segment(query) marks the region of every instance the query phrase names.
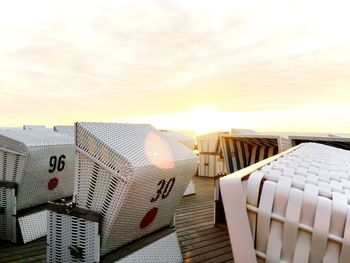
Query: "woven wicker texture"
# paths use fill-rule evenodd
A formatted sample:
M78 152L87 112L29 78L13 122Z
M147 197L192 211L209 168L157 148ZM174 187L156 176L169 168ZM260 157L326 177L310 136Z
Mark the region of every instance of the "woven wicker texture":
M189 136L186 136L176 132L170 131L162 131L162 133L178 142L183 145L189 149L193 151L194 149L195 143L195 139ZM193 181L191 180L186 190L185 191L183 196L192 195L190 194L195 194L195 187Z
M195 143L195 139L193 137L187 136L184 135L176 132L170 131L162 131L162 133L180 143L185 146L191 150L194 150Z
M18 218L18 221L21 233L23 239L23 243L25 243L29 242L46 235L47 229L47 212L48 211L44 210L43 211L31 214L21 217Z
M196 171L197 161L194 153L163 134L149 125L125 124L76 123L77 147L77 169L75 189L77 206L100 213L102 218L101 227L101 253L104 254L120 246L163 227L169 224L176 208L189 182Z
M70 216L58 213L52 211L48 211L48 215L47 222L48 226L47 245L47 262L55 263L58 262L81 262L90 263L99 262L100 248L100 238L99 234L98 223L78 218L74 216ZM81 258L74 256L70 251L75 248L81 250Z
M54 126L53 129L56 132L62 133L73 137L75 136L75 133L74 126Z
M174 232L139 250L122 259L114 262L123 263L161 263L165 262L172 263L182 263L182 256L179 244L176 233Z
M12 216L16 214L16 202L15 189L11 189L3 187L0 187L0 207L4 208L5 213L1 214L0 215L0 239L8 240L12 242L16 242L16 216Z
M0 178L4 181L18 183L17 210L65 197L73 195L74 186L74 147L73 138L66 135L57 133L52 131L42 131L20 130L18 131L0 131Z
M247 240L247 234L241 233L239 237L233 235L245 227L244 219L247 215L242 213L236 222L230 221L234 217L229 217L231 206L228 196L227 180L221 184L226 216L230 233L231 243L236 262L253 262L249 251L244 252L238 248L243 244L248 248L252 243L259 261L265 262L349 262L350 256L350 211L349 207L350 197L350 152L336 148L318 144L308 143L268 164L250 174L247 182L243 184L241 202L247 203L247 207L250 233L252 240ZM236 188L237 198L234 205L236 213L240 213L239 190L234 182L230 188ZM239 184L242 184L237 176L234 180Z

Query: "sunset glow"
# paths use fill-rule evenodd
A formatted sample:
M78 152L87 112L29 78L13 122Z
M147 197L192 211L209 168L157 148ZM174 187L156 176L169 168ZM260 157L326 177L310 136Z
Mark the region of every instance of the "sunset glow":
M198 134L213 130L229 129L233 127L280 131L317 131L350 132L350 126L346 120L350 113L350 36L348 32L350 3L344 0L328 1L279 1L275 0L259 1L139 1L66 1L52 1L36 0L28 2L14 0L3 2L0 11L0 127L20 127L24 124L71 125L76 121L127 122L145 122L164 129L179 129L194 130Z

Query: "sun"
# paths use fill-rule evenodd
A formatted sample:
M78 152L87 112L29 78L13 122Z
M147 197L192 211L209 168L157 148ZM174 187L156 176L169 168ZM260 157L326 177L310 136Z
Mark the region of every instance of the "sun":
M213 129L212 125L211 120L215 119L215 115L217 115L217 112L213 109L208 107L202 106L201 106L192 110L190 114L191 114L191 118L193 121L193 126L195 131L197 135L199 135L207 133Z

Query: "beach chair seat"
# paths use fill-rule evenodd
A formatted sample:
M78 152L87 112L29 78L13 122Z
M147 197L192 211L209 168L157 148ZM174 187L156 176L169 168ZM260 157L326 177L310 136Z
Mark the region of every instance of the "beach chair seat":
M46 234L46 211L43 205L48 201L53 201L72 196L74 187L74 146L73 139L68 136L45 130L7 130L5 131L0 131L0 239L9 240L13 242L28 242Z
M119 250L165 228L172 224L175 210L197 168L197 158L193 152L149 125L131 124L76 123L76 165L74 201L73 206L63 209L59 206L52 205L49 212L48 257L48 262L54 262L63 257L66 261L97 262ZM175 232L173 231L165 236L160 235L158 239L150 244L146 242L149 248L145 253L149 253L162 242L170 242L174 252L177 256L174 262L181 262L182 258ZM169 254L163 252L164 256L154 261L166 262L164 257ZM90 213L97 215L98 219L94 216Z
M350 151L335 148L319 144L308 143L303 144L222 178L220 182L221 191L233 255L236 263L247 262L349 262L350 254L350 209L349 205L350 197Z

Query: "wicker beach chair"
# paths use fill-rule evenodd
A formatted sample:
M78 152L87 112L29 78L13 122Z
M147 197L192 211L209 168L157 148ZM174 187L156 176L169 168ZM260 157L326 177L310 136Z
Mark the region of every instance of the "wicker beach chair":
M197 168L197 162L195 154L149 125L124 124L76 123L76 166L75 199L73 207L51 206L49 214L48 247L47 252L48 263L60 260L64 262L98 262L102 260L109 262L134 262L150 259L150 262L182 262L181 253L174 229L169 232L169 226L172 222L176 206L178 205L187 186ZM130 244L136 244L139 239L142 245L130 249ZM166 228L165 234L158 233ZM147 243L144 238L148 239Z
M284 137L275 135L238 135L225 135L221 136L221 143L222 145L224 158L226 162L226 168L228 173L232 173L253 164L270 157L276 154L284 151L290 148L291 145L288 139Z
M6 131L0 131L0 238L14 242L18 242L22 241L25 243L40 237L46 235L46 212L43 205L48 201L51 201L72 196L74 187L74 146L73 139L68 136L45 130L40 131L26 130L8 130Z
M224 164L224 160L222 155L222 151L220 143L220 136L229 133L227 132L214 132L210 133L201 135L196 138L199 154L199 166L198 175L208 177L214 177L218 174L226 173L226 168Z
M296 146L303 143L312 142L326 145L342 149L349 150L350 150L350 137L330 135L328 137L326 136L289 136L289 139L292 146Z
M23 125L23 130L50 130L48 127L47 129L45 125L44 125Z
M221 190L233 254L236 263L247 262L325 262L349 262L350 256L350 211L349 207L350 195L350 151L335 148L319 144L307 143L298 146L225 177L220 180Z
M231 129L230 134L237 135L237 134L246 135L254 135L258 133L253 130L249 129L232 128Z

